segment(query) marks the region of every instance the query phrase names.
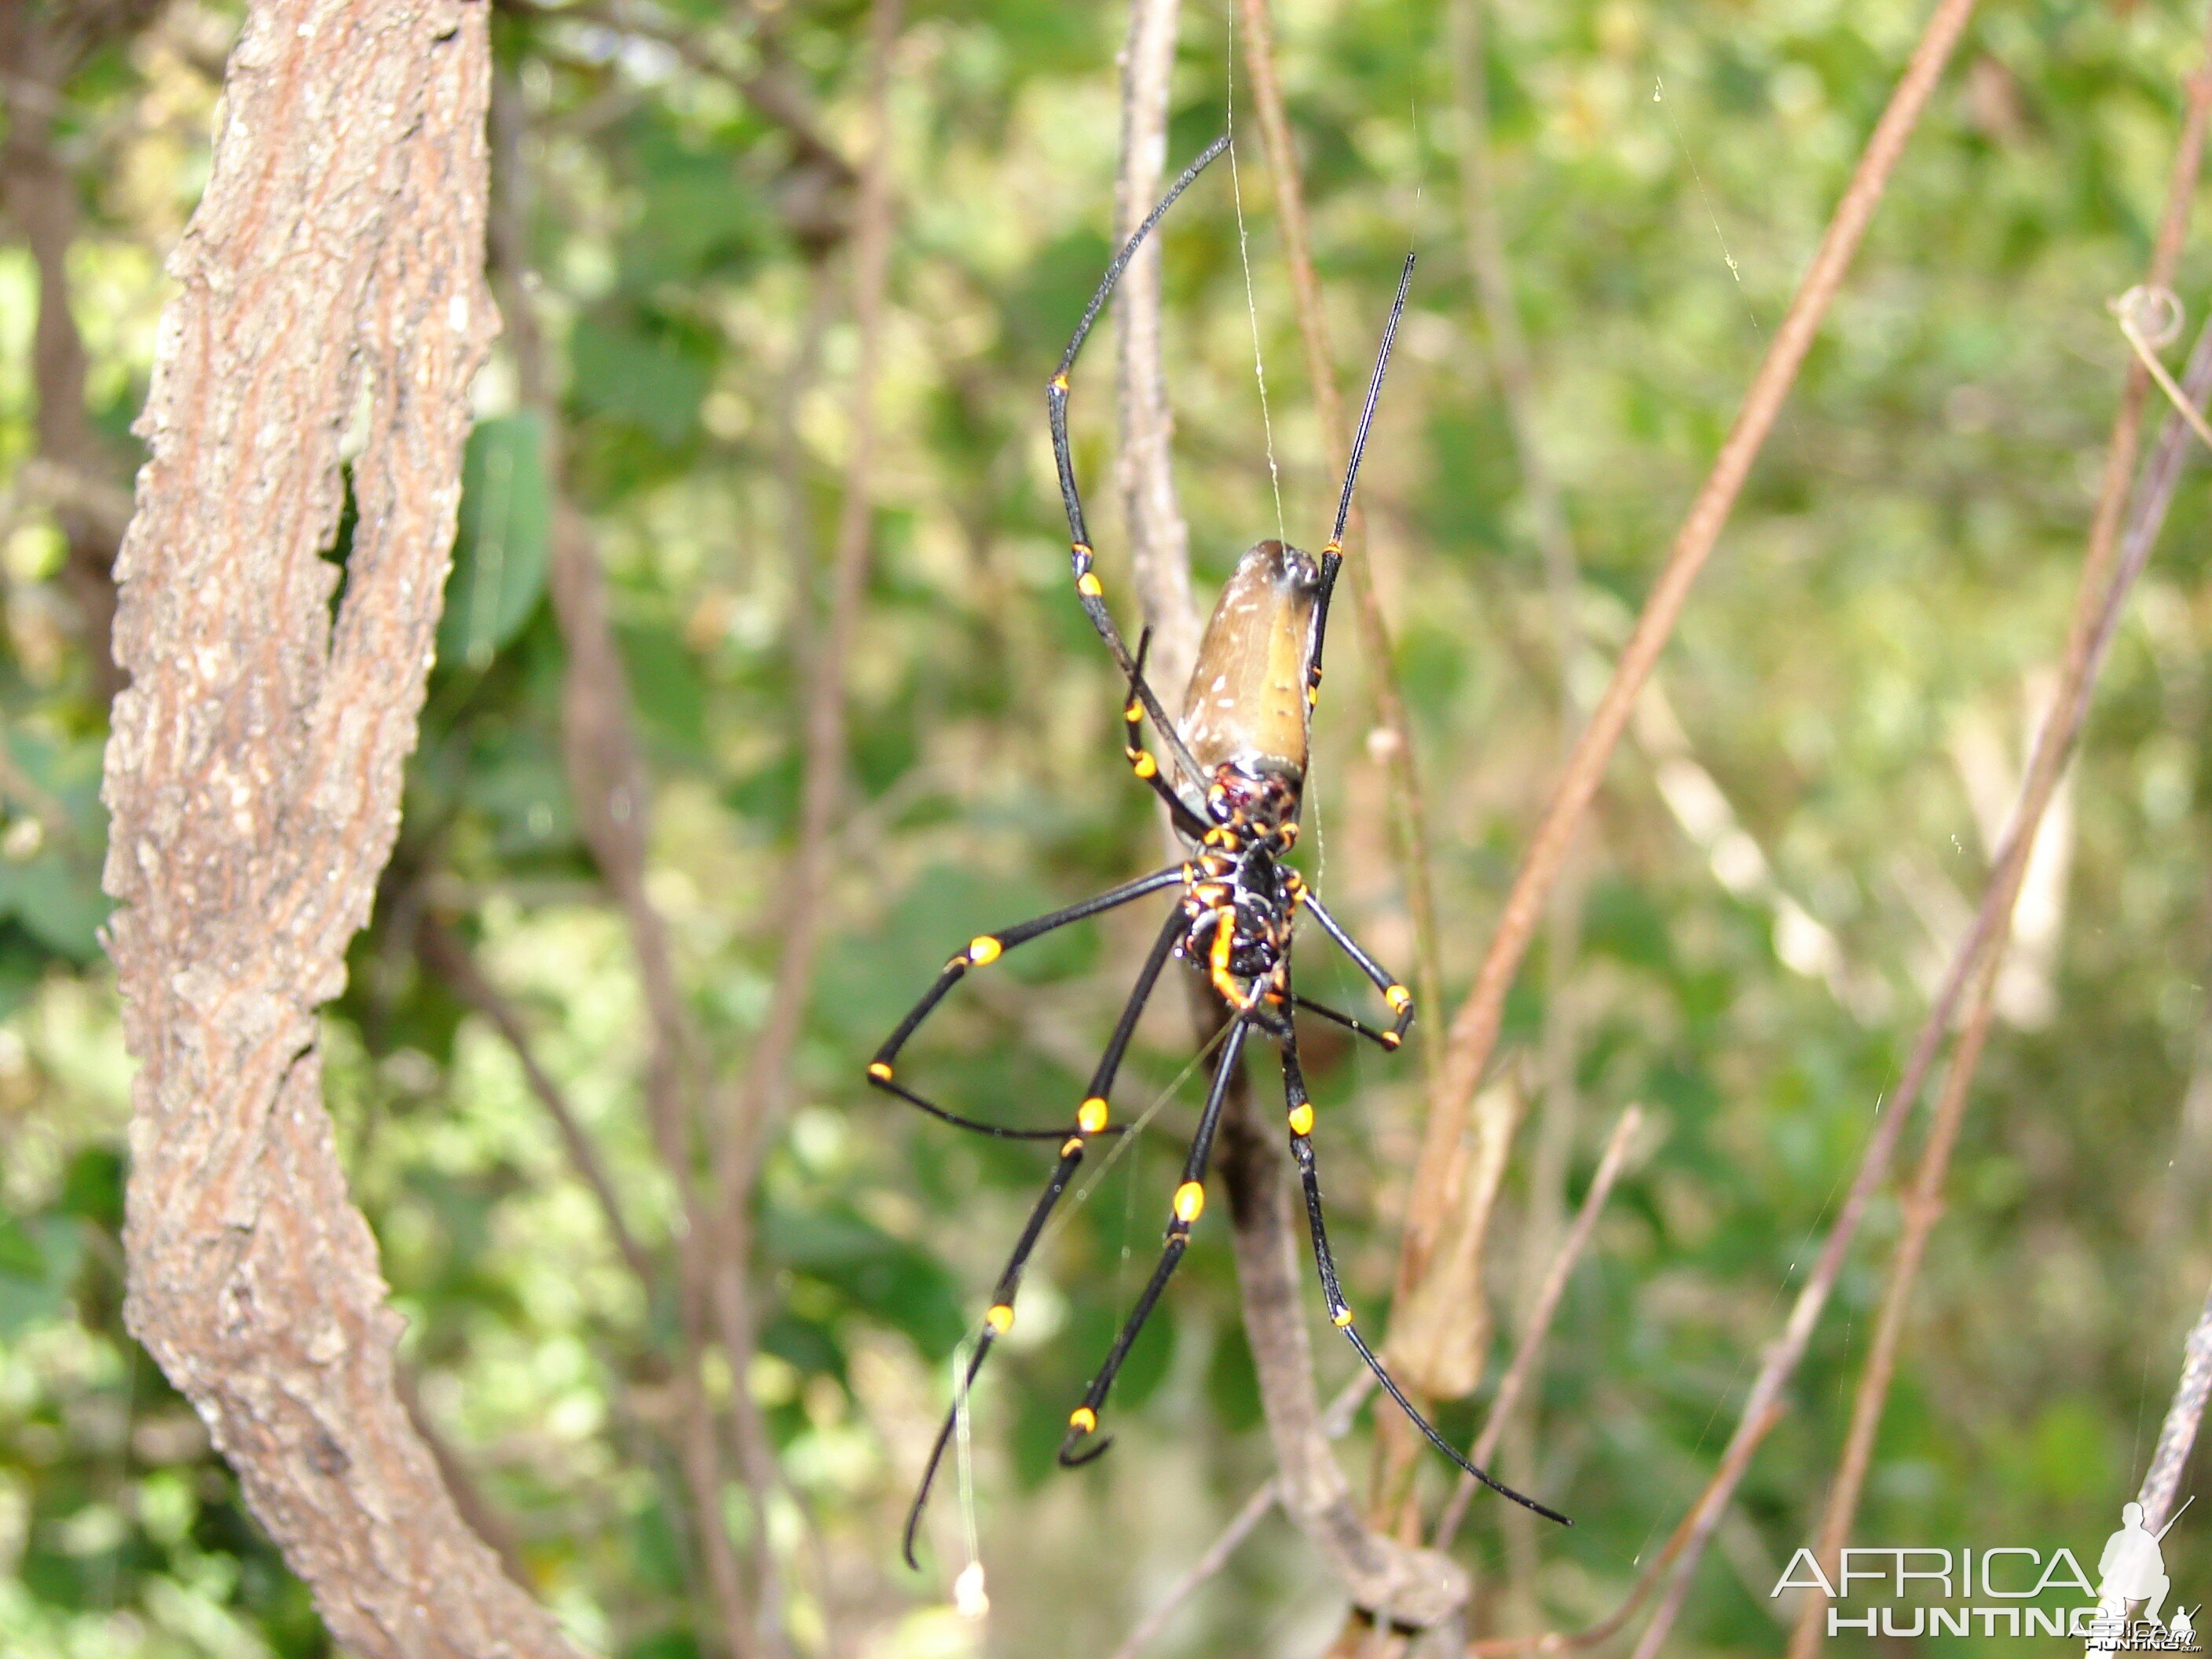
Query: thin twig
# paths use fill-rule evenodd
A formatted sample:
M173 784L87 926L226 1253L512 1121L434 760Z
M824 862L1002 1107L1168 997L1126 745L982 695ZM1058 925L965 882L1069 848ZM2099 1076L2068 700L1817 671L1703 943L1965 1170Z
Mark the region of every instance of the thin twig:
M1814 1551L1824 1564L1838 1560L1855 1516L1903 1337L1905 1319L1927 1243L1942 1208L1942 1188L1990 1020L2018 892L2045 811L2062 776L2091 702L2112 627L2164 522L2178 469L2152 466L2120 544L2150 376L2138 360L2131 362L2115 421L2057 695L2042 727L2008 829L2004 855L1992 872L1983 908L1986 933L1960 1036L1904 1213L1903 1227ZM2178 263L2212 111L2212 70L2194 76L2148 284L2153 291L2166 289ZM1799 1659L1812 1652L1820 1642L1824 1596L1816 1589L1806 1596L1790 1650ZM1667 1620L1685 1593L1694 1552L1637 1651L1655 1654ZM1893 1123L1911 1115L1917 1084L1890 1108ZM1931 1018L1923 1046L1940 1043L1942 1028ZM2175 441L2185 441L2178 416L2166 422ZM2212 13L2208 14L2206 54L2212 59Z
M1545 1340L1568 1281L1590 1240L1642 1121L1641 1108L1632 1104L1622 1113L1606 1144L1590 1185L1571 1226L1550 1263L1522 1330L1512 1363L1499 1384L1483 1429L1468 1455L1476 1466L1488 1468L1511 1413L1535 1372ZM1431 1547L1442 1551L1450 1547L1478 1483L1463 1473L1437 1522Z
M1778 1400L1768 1405L1736 1443L1732 1443L1703 1492L1657 1555L1643 1571L1620 1607L1598 1624L1574 1632L1547 1632L1534 1636L1489 1638L1471 1643L1467 1650L1471 1659L1504 1659L1504 1656L1565 1653L1600 1645L1622 1629L1662 1577L1698 1533L1709 1532L1724 1511L1729 1497L1759 1444L1784 1413L1784 1406Z
M2193 1448L2208 1399L2212 1394L2212 1295L2209 1297L2186 1340L2182 1372L2138 1493L2147 1529L2158 1534L2168 1520Z
M527 117L514 78L495 75L490 111L494 191L489 232L490 268L522 404L540 414L553 498L548 588L566 653L562 689L562 741L564 763L580 833L627 927L647 1013L646 1116L684 1218L677 1237L678 1322L684 1351L675 1387L682 1410L678 1447L724 1652L737 1659L751 1653L742 1579L724 1514L722 1457L701 1369L708 1335L708 1225L696 1177L689 1074L693 1045L666 926L646 887L650 797L637 744L628 678L613 635L604 580L587 524L562 489L562 447L550 364L525 277L531 267L527 209L530 179L521 156Z
M1498 1041L1505 996L1641 687L1649 677L1796 379L1905 145L1972 11L1974 0L1941 0L1868 144L1718 455L1675 538L1668 559L1523 860L1475 983L1453 1023L1442 1085L1431 1109L1411 1193L1397 1277L1401 1300L1419 1282L1436 1239L1456 1167L1467 1113Z
M532 1091L552 1121L576 1173L595 1197L612 1241L648 1298L659 1277L653 1263L627 1223L611 1179L593 1141L562 1089L538 1062L533 1047L511 1001L487 978L475 956L458 935L436 921L425 916L415 930L416 949L425 967L449 990L491 1023L512 1051Z
M1167 1589L1115 1650L1110 1659L1133 1659L1161 1635L1182 1605L1202 1585L1224 1570L1243 1543L1280 1500L1279 1478L1272 1476L1257 1486L1214 1540ZM1342 1389L1324 1413L1321 1423L1322 1432L1332 1440L1343 1435L1358 1409L1377 1386L1372 1373L1364 1370Z
M795 848L782 885L781 948L760 1035L743 1075L725 1088L721 1126L714 1147L715 1246L712 1279L717 1317L735 1382L731 1398L741 1455L759 1506L779 1480L766 1429L746 1384L755 1342L750 1286L753 1246L751 1211L762 1161L789 1108L793 1065L809 1006L824 926L824 890L833 859L835 822L844 795L847 758L847 669L863 599L873 534L876 396L893 228L892 140L888 105L892 63L905 12L903 0L876 0L871 14L867 100L872 137L861 174L853 249L854 312L857 352L848 404L846 474L834 543L827 614L809 670L802 734L804 763ZM766 1526L758 1528L756 1548L764 1586L758 1630L763 1644L782 1644L780 1595Z
M1200 626L1189 573L1188 530L1175 487L1170 452L1174 422L1166 388L1162 346L1162 242L1154 237L1142 247L1123 272L1114 307L1117 328L1116 389L1119 440L1116 483L1129 542L1132 578L1152 639L1152 675L1172 713L1178 709L1197 650ZM1158 196L1163 179L1180 0L1131 0L1127 37L1121 52L1121 154L1116 180L1115 237L1118 244L1133 233Z
M1347 453L1348 434L1311 253L1311 236L1303 182L1275 63L1273 21L1268 0L1238 0L1247 67L1274 185L1294 304L1326 454L1332 471L1341 471ZM1441 1007L1439 933L1433 900L1426 811L1411 741L1411 728L1397 675L1387 622L1382 614L1369 558L1353 556L1346 561L1382 754L1396 799L1390 823L1405 902L1416 938L1415 988L1423 1004L1433 1010ZM1355 499L1346 528L1347 544L1365 547L1364 516ZM1435 1044L1424 1036L1423 1055L1433 1055Z

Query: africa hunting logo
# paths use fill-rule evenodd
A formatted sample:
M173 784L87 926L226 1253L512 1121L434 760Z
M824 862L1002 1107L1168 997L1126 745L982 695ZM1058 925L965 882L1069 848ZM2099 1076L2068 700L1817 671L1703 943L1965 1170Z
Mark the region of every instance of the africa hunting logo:
M2069 1548L2046 1554L2030 1547L1844 1548L1832 1581L1810 1549L1799 1548L1770 1594L1817 1589L1827 1597L1826 1632L1906 1639L1947 1635L2069 1637L2085 1641L2084 1656L2138 1652L2201 1652L2194 1620L2199 1607L2179 1607L2165 1617L2172 1587L2161 1546L2180 1513L2154 1534L2148 1528L2141 1504L2124 1504L2120 1528L2105 1542L2094 1583ZM2047 1595L2069 1594L2070 1605L2032 1605Z

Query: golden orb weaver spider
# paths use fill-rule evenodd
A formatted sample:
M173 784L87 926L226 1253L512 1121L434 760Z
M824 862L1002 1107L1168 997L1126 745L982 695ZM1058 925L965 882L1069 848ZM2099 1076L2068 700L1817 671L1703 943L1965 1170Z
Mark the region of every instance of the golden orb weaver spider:
M1070 1419L1058 1458L1072 1468L1102 1455L1111 1439L1093 1437L1114 1380L1185 1251L1206 1203L1205 1176L1231 1079L1255 1028L1278 1042L1291 1147L1302 1176L1315 1261L1329 1314L1387 1393L1430 1442L1462 1469L1505 1497L1564 1526L1567 1518L1495 1480L1454 1449L1404 1394L1356 1328L1328 1241L1311 1134L1316 1118L1298 1060L1295 1013L1302 1008L1395 1051L1414 1018L1412 994L1356 942L1285 860L1295 844L1328 617L1353 490L1414 266L1407 257L1368 387L1330 536L1320 560L1274 539L1256 543L1238 561L1204 630L1180 722L1170 718L1144 673L1146 638L1132 656L1105 604L1075 477L1066 419L1071 372L1089 332L1136 250L1185 190L1230 144L1224 135L1190 163L1111 261L1048 386L1048 416L1079 602L1127 681L1126 757L1136 775L1160 798L1193 857L1053 913L978 936L955 955L876 1053L866 1071L872 1084L945 1122L991 1136L1060 1141L1058 1160L1002 1272L952 1406L936 1438L905 1524L902 1548L910 1566L922 1511L958 1420L959 1407L995 1340L1012 1328L1021 1274L1092 1139L1115 1133L1109 1098L1135 1025L1171 957L1205 972L1229 1014L1203 1109L1172 1199L1161 1259ZM1169 889L1179 890L1094 1072L1072 1127L1026 1131L989 1125L951 1113L896 1079L899 1052L957 982L1015 947L1074 922ZM1374 985L1395 1018L1381 1029L1295 994L1291 963L1294 921L1304 909ZM1177 773L1172 779L1142 741L1149 717Z

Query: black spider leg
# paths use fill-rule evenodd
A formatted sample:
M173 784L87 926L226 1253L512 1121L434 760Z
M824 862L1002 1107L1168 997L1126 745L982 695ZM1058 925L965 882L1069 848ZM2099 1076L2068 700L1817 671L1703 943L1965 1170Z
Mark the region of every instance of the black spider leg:
M952 988L971 968L987 965L1007 951L1058 928L1183 882L1187 866L1177 865L1107 890L1091 898L996 933L980 935L951 958L937 979L877 1051L866 1070L872 1085L956 1127L1003 1139L1060 1140L1069 1133L1068 1128L1018 1129L988 1124L952 1113L895 1080L895 1061L904 1045Z
M1191 1227L1204 1209L1205 1193L1202 1182L1231 1079L1254 1022L1249 1012L1237 1014L1229 1024L1206 1100L1172 1204L1162 1258L1078 1407L1073 1411L1058 1455L1062 1467L1074 1468L1094 1460L1111 1447L1110 1437L1079 1451L1076 1448L1097 1431L1098 1414L1134 1340L1153 1310L1188 1246Z
M1348 1014L1301 995L1293 995L1291 1000L1297 1007L1304 1009L1371 1042L1386 1049L1396 1049L1401 1040L1391 1030L1374 1027Z
M1465 1472L1502 1495L1561 1525L1572 1525L1566 1517L1498 1481L1456 1450L1407 1397L1357 1329L1351 1309L1343 1293L1325 1228L1315 1151L1310 1137L1315 1116L1297 1055L1294 1019L1285 1016L1278 1039L1283 1072L1290 1144L1301 1173L1316 1267L1332 1323L1343 1333L1388 1395L1429 1442Z
M914 1548L921 1517L965 1400L995 1339L1012 1326L1013 1304L1022 1275L1049 1218L1084 1158L1086 1139L1108 1132L1108 1098L1139 1019L1186 924L1179 906L1170 914L1139 975L1094 1073L1079 1114L1078 1128L1063 1141L1057 1164L1020 1235L1000 1279L958 1391L937 1437L907 1517L902 1546L908 1566L918 1566Z
M1414 1001L1409 991L1384 970L1331 915L1316 895L1299 878L1292 876L1294 900L1309 910L1323 930L1381 992L1396 1018L1395 1026L1379 1039L1393 1048L1398 1046L1414 1018Z
M1334 586L1342 562L1342 544L1357 477L1377 407L1382 384L1407 300L1415 258L1409 253L1386 325L1349 457L1334 529L1323 553L1308 674L1308 707L1316 704L1322 672L1322 651Z
M1137 777L1148 785L1166 805L1176 830L1194 840L1201 839L1212 826L1193 809L1161 773L1156 759L1142 744L1141 726L1146 711L1142 699L1137 695L1152 631L1148 626L1141 634L1130 684L1130 692L1123 711L1125 724L1125 755Z
M1093 556L1076 481L1067 433L1066 407L1072 368L1097 317L1143 240L1189 185L1230 146L1226 135L1217 140L1184 170L1115 257L1084 313L1048 389L1048 416L1059 480L1070 532L1072 567L1079 602L1119 667L1131 681L1133 695L1149 714L1176 763L1194 787L1201 784L1206 775L1190 754L1150 684L1141 676L1103 600L1102 586L1092 568Z

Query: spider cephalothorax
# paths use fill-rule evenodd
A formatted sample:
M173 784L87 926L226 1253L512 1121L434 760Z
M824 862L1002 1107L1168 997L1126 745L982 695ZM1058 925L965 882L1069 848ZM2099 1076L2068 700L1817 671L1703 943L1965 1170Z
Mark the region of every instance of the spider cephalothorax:
M1231 573L1202 636L1180 720L1172 722L1144 672L1146 640L1133 657L1107 607L1076 484L1066 421L1071 370L1090 329L1136 248L1185 188L1228 146L1220 139L1188 167L1110 264L1048 387L1048 411L1068 524L1076 595L1127 681L1126 755L1136 775L1159 797L1190 853L1180 862L1066 908L976 938L958 952L875 1054L867 1073L874 1085L952 1125L994 1136L1058 1141L1058 1158L1001 1274L960 1383L963 1397L996 1339L1012 1328L1021 1274L1092 1139L1114 1133L1109 1100L1139 1016L1171 957L1206 974L1226 1015L1207 1096L1172 1199L1160 1261L1069 1421L1060 1462L1074 1467L1104 1452L1098 1417L1130 1347L1185 1251L1206 1198L1203 1182L1231 1080L1254 1031L1275 1040L1283 1072L1288 1138L1303 1180L1316 1267L1329 1313L1389 1395L1438 1449L1469 1474L1553 1521L1565 1518L1499 1484L1452 1448L1405 1396L1358 1332L1340 1285L1323 1220L1313 1140L1315 1114L1298 1061L1297 1014L1312 1012L1391 1049L1399 1047L1413 1017L1413 998L1339 923L1286 860L1296 843L1328 617L1353 488L1413 267L1407 259L1350 455L1333 533L1319 559L1276 539L1254 544ZM895 1066L908 1039L960 979L1028 940L1094 915L1169 889L1179 889L1069 1126L1040 1130L1007 1128L953 1114L896 1079ZM1381 994L1395 1019L1376 1027L1295 994L1292 982L1293 932L1298 915L1309 914ZM903 1547L910 1565L923 1506L958 1419L957 1400L938 1435L908 1520ZM1168 755L1164 768L1143 741L1147 718Z

